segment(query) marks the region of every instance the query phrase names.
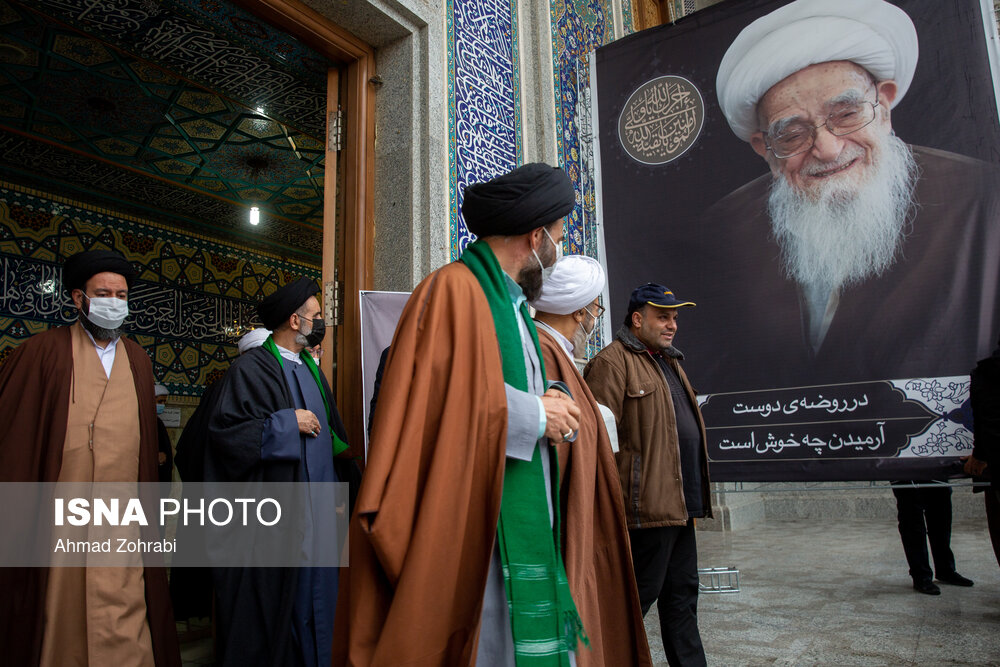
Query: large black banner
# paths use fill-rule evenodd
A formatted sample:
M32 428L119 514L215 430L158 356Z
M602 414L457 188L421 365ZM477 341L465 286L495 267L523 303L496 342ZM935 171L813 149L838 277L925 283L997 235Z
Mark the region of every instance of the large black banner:
M902 0L892 4L874 0L731 0L597 50L596 74L603 225L613 324L622 322L631 289L648 281L662 283L697 307L682 309L677 338L686 369L703 402L714 481L941 479L960 471L957 457L971 452L968 372L995 347L1000 328L1000 131L987 31L995 28L978 0Z

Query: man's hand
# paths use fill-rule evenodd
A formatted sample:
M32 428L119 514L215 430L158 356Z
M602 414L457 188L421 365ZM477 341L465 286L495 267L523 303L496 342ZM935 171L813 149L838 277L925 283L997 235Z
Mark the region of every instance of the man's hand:
M308 435L315 437L320 433L320 424L315 414L308 410L300 409L296 409L295 414L298 422L299 432Z
M970 455L965 457L961 457L960 460L964 462L964 471L967 475L974 476L981 476L983 472L987 467L987 463L976 459L974 456Z
M563 392L555 389L549 389L541 398L547 419L545 435L552 442L557 443L565 441L578 429L579 425L580 410L572 399Z

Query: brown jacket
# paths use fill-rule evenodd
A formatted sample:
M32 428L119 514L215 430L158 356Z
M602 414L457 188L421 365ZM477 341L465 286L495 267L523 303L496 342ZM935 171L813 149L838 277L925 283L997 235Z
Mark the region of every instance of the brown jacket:
M565 382L581 411L577 439L571 443L558 443L561 515L564 523L562 533L565 566L572 595L590 641L590 649L579 646L575 655L578 667L625 665L632 667L652 666L633 570L623 505L613 453L602 418L591 393L576 367L560 344L547 332L540 328L538 334L547 380Z
M674 408L667 383L660 368L641 342L624 326L616 336L616 340L599 352L585 367L584 376L597 402L610 408L615 415L620 451L615 455L624 498L627 521L630 528L646 528L684 525L689 520L684 496ZM697 405L696 395L678 361L683 355L673 348L668 348L663 357L676 370L690 400L701 432L702 451L702 493L706 516L711 517L711 507L704 421Z

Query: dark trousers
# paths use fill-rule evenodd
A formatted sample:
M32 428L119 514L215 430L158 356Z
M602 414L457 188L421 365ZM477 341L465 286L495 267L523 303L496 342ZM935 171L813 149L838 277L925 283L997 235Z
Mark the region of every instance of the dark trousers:
M914 581L930 581L934 577L928 559L927 543L929 540L934 563L934 570L939 578L955 572L955 561L950 546L950 538L952 518L951 498L951 487L893 488L897 503L898 527L909 568L909 572Z
M986 510L989 532L995 556L1000 565L1000 482L994 481L984 494L985 498Z
M655 600L657 604L662 638L666 656L671 667L706 665L706 659L697 624L698 575L696 539L693 521L689 520L686 526L630 529L631 552L642 612L646 614Z

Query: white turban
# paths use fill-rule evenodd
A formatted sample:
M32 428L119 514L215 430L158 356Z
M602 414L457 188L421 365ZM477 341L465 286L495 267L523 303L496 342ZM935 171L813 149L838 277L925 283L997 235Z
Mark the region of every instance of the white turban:
M169 395L170 392L166 386L158 383L154 385L154 393L156 397Z
M238 348L240 355L253 348L261 346L267 338L272 332L265 328L257 328L244 335L238 342Z
M901 9L881 0L796 0L760 18L743 29L724 56L717 75L716 89L721 109L734 133L742 140L749 141L753 133L759 131L756 107L759 100L776 83L810 65L833 61L851 61L870 72L877 80L894 80L899 88L891 107L901 100L912 81L918 57L918 44L916 31L909 16Z
M603 291L605 284L605 273L599 262L589 257L581 255L569 255L561 258L556 264L553 272L543 284L539 298L529 303L536 311L560 315L567 315L587 306Z

